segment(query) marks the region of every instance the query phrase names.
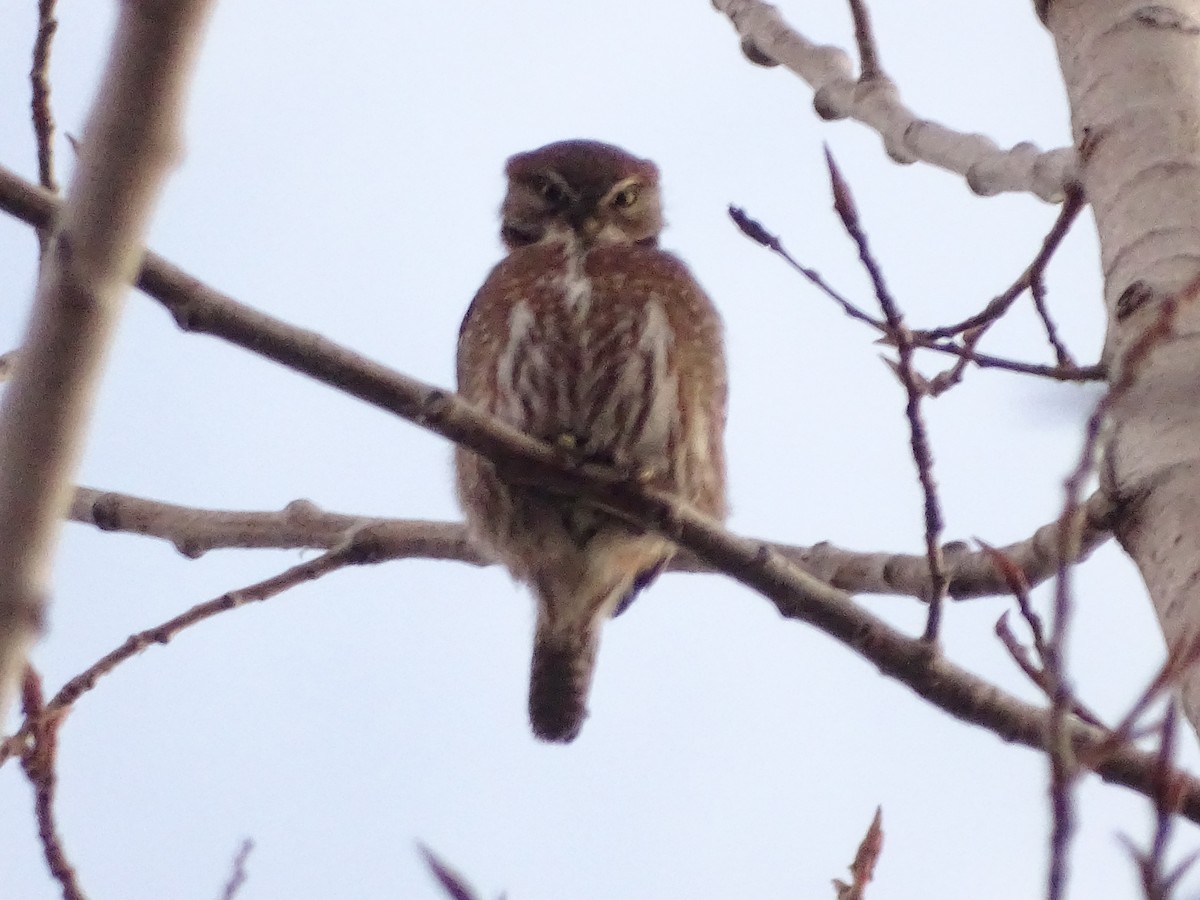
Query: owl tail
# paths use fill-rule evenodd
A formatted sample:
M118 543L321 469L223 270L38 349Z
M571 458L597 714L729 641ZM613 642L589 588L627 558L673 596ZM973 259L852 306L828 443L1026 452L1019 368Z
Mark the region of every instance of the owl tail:
M539 625L533 648L529 702L529 715L534 734L543 741L566 743L577 737L587 713L587 699L594 669L599 625L584 627L574 633L562 633Z

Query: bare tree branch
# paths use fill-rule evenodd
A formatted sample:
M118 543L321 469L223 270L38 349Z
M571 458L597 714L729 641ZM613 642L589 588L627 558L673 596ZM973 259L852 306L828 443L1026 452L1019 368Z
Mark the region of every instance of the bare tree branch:
M69 518L108 531L132 533L169 541L184 555L194 559L211 550L236 548L330 549L341 544L353 530L370 523L381 561L420 558L490 566L491 560L472 541L462 523L419 520L383 519L324 511L309 500L294 500L279 512L200 509L83 487L77 489ZM923 555L850 551L826 542L808 547L762 542L785 558L833 586L850 592L928 597L931 588L927 563ZM998 565L989 548L971 553L963 542L952 542L944 547L949 577L949 595L957 601L1011 592L1008 574ZM1032 587L1057 572L1057 519L1026 539L998 550ZM1110 501L1097 493L1084 508L1085 531L1078 559L1083 559L1108 538L1108 525L1115 510ZM686 552L672 560L670 572L713 572L712 568Z
M969 188L984 197L1004 192L1032 192L1046 201L1059 202L1076 178L1077 161L1073 147L1042 151L1027 141L1002 151L994 141L980 135L962 133L918 116L901 102L896 85L887 79L860 80L854 77L852 63L842 48L816 45L786 23L775 7L760 0L713 0L713 6L729 18L749 56L760 64L783 64L814 89L814 109L824 119L851 118L864 124L879 134L891 159L904 163L919 161L965 176Z
M869 15L864 0L849 0L849 5L854 25L855 38L860 60L860 83L887 77L881 68L877 46L871 26Z
M254 841L248 837L242 843L233 860L231 873L222 891L221 900L234 900L247 880L246 863L254 847Z
M975 348L989 326L1004 313L1029 285L1035 266L1044 266L1066 232L1066 227L1077 211L1068 201L1069 216L1061 216L1043 246L1042 251L1022 276L1001 295L990 302L984 310L964 322L955 325L909 332L909 339L916 347L958 357L956 364L930 381L928 392L936 397L960 381L968 364L1049 378L1061 382L1088 382L1105 380L1104 366L1044 365L1003 358L977 352ZM887 322L871 316L831 286L816 270L801 264L787 250L780 239L739 207L729 206L728 214L744 235L777 255L839 306L847 316L870 326L882 335L882 343L895 345ZM962 344L940 338L958 335L963 332Z
M367 526L359 530L340 546L317 557L294 566L272 577L240 589L227 592L215 598L197 605L163 623L135 634L67 682L48 703L44 704L35 718L27 717L20 729L0 745L0 766L12 755L23 754L30 738L46 723L60 721L81 696L94 688L98 681L117 667L155 644L165 645L182 631L221 613L231 611L253 602L262 602L301 584L314 580L344 567L375 562L377 546L371 528Z
M866 886L872 879L883 845L882 808L878 806L874 817L858 848L855 858L849 867L853 882L848 884L838 879L833 880L837 900L866 900Z
M1030 630L1038 662L1034 662L1009 627L1007 622L1008 612L1003 613L996 623L994 631L1014 661L1033 683L1051 697L1055 686L1047 670L1048 660L1048 649L1041 620L1034 610L1029 595L1030 587L1022 572L1004 553L981 542L983 549L992 559L997 568L1004 576L1011 592L1017 602L1019 610ZM1106 727L1100 718L1077 698L1073 698L1070 711L1081 720L1098 728Z
M905 413L910 433L910 450L924 498L924 532L931 590L926 599L929 605L927 621L923 639L933 643L938 640L942 607L949 581L941 544L944 521L933 471L933 455L921 409L921 402L925 391L914 366L914 343L897 304L886 285L880 267L870 251L866 235L861 226L851 191L827 147L825 151L834 200L834 208L858 250L860 259L869 276L888 327L888 333L897 349L899 363L893 367L906 393Z
M1030 288L1034 282L1043 280L1046 268L1085 205L1082 188L1078 184L1067 185L1065 197L1056 220L1044 238L1036 255L1019 277L1002 293L993 299L979 312L955 324L921 331L921 335L933 338L953 336L980 326L990 325L1002 317L1025 290Z
M23 732L21 744L21 764L34 790L39 837L48 868L60 887L64 900L86 900L86 896L79 885L77 875L66 854L59 836L54 811L54 805L57 783L56 763L57 757L57 732L62 718L46 715L40 676L30 667L25 668L22 692L22 711L30 727Z
M907 636L854 604L848 595L805 572L761 542L735 536L670 495L648 489L621 473L593 463L581 463L474 408L453 394L392 371L325 338L253 310L204 285L157 257L148 254L138 284L167 307L184 330L211 334L280 363L420 425L493 460L517 464L547 489L579 496L668 537L713 568L731 576L771 600L783 616L811 623L855 652L887 675L960 720L981 726L1009 741L1037 749L1046 747L1048 712L1023 702L938 655L928 642ZM1132 748L1124 748L1099 763L1095 771L1104 779L1146 793L1152 790L1154 757ZM1104 733L1071 719L1066 725L1072 742L1086 749L1102 741ZM28 185L25 208L51 215L55 202L53 197ZM1200 822L1200 781L1191 780L1184 795L1184 814ZM1116 507L1100 500L1105 522L1112 525Z
M139 267L144 233L154 204L177 153L183 97L209 0L153 3L127 1L122 6L107 69L85 129L78 167L45 254L31 318L16 366L0 406L0 719L4 716L24 664L26 653L42 622L50 558L70 496L91 402L123 297Z
M1192 852L1168 872L1166 865L1166 854L1178 801L1177 777L1174 762L1177 722L1176 704L1172 702L1168 706L1159 731L1159 759L1158 786L1155 796L1155 824L1153 837L1148 851L1139 851L1126 836L1121 836L1137 866L1144 893L1145 900L1168 900L1179 882L1200 856L1200 852Z
M418 843L418 849L439 885L450 900L477 900L477 895L461 875L454 871L426 846Z
M54 170L53 143L55 124L50 101L49 64L52 41L59 25L55 15L56 0L38 0L38 29L34 47L30 76L32 93L31 110L37 150L40 185L56 193L59 189Z

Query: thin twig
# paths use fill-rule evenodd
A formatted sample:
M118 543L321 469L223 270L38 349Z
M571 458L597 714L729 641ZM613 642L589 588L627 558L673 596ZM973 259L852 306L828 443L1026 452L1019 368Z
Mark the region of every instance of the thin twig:
M425 845L418 843L418 849L439 885L451 900L476 900L477 895L461 875L451 869Z
M354 534L340 546L264 580L243 588L225 593L211 600L199 604L160 624L132 635L121 644L69 680L44 707L36 719L27 718L19 730L0 745L0 764L23 747L42 724L61 720L77 700L117 667L155 644L165 645L182 631L218 614L236 609L247 604L267 600L303 583L309 582L344 567L372 562L377 559L375 541L369 525Z
M47 706L47 712L52 715L64 711L95 686L99 679L111 673L117 666L156 644L165 645L184 630L218 614L234 610L250 603L265 601L301 584L315 580L346 566L357 564L370 556L369 541L354 540L314 558L291 567L269 578L243 588L227 592L211 600L201 603L158 625L135 634L65 684Z
M1057 364L1061 368L1076 368L1075 362L1059 335L1055 324L1049 312L1046 300L1046 289L1044 279L1044 271L1040 270L1031 274L1030 279L1030 291L1033 304L1036 312L1043 325L1047 339L1054 352Z
M879 61L879 57L868 13L863 0L849 0L849 5L854 25L854 32L860 60L860 82L867 82L884 77Z
M27 722L33 723L25 738L25 750L21 758L21 765L34 789L36 815L39 836L49 870L60 886L64 900L86 900L86 896L79 885L77 875L64 850L59 836L54 813L54 804L57 781L56 763L57 749L57 732L61 719L54 716L46 716L40 677L32 667L27 666L24 674L22 690L22 711Z
M1041 619L1034 610L1029 594L1030 586L1019 566L1003 552L979 540L982 549L992 558L994 566L1000 571L1017 603L1019 611L1030 629L1038 662L1034 663L1007 624L1007 610L998 620L995 627L995 633L1009 652L1011 657L1032 682L1052 698L1055 684L1049 673L1049 649L1044 634ZM1106 727L1100 718L1077 698L1071 697L1070 711L1083 721L1100 728Z
M1178 771L1174 766L1177 720L1176 703L1170 702L1159 730L1160 735L1155 796L1155 827L1149 851L1141 851L1124 835L1120 836L1132 856L1137 867L1146 900L1168 900L1178 883L1200 856L1200 852L1191 853L1170 870L1166 871L1166 855L1174 818L1178 811L1180 796Z
M1034 685L1049 695L1051 688L1043 666L1036 664L1030 657L1028 649L1023 646L1012 631L1008 624L1008 613L1006 610L995 623L994 632L1015 663ZM1082 721L1101 729L1108 729L1099 716L1075 699L1070 711Z
M872 880L877 863L882 850L884 834L882 828L882 807L877 807L874 817L857 850L855 858L849 867L852 879L851 883L844 882L839 879L832 879L836 894L836 900L865 900L866 885Z
M1103 380L1105 373L1103 366L1052 366L1015 360L976 352L974 348L982 332L968 339L965 345L942 339L928 331L909 332L911 342L920 348L957 357L959 361L953 369L936 377L930 389L930 394L937 395L959 381L968 362L983 368L991 368L1042 377L1062 382L1087 382ZM868 325L882 336L881 343L895 345L886 322L871 316L830 285L816 270L797 261L784 246L781 239L739 207L730 206L728 210L730 217L744 235L777 255L839 306L848 317Z
M920 331L921 336L932 338L952 337L973 328L990 325L1000 318L1032 283L1036 279L1041 279L1050 261L1085 205L1084 192L1079 184L1071 184L1067 189L1057 217L1051 228L1043 239L1039 250L1032 261L1015 281L1001 294L988 303L981 311L966 319L954 324Z
M925 542L930 574L931 591L928 598L929 608L923 639L931 643L937 642L943 605L949 581L941 543L944 521L933 472L933 456L921 410L924 389L914 367L914 345L897 303L886 286L881 269L871 253L866 235L861 226L851 192L840 171L827 147L825 153L834 199L834 207L845 229L857 246L860 258L870 278L900 359L895 370L906 392L906 412L910 433L910 448L924 497Z
M959 357L958 372L953 375L947 372L934 377L931 381L935 383L949 379L955 384L960 380L967 363L972 363L983 369L995 369L1041 377L1060 382L1085 383L1104 381L1107 370L1103 364L1061 366L1032 363L977 352L974 348L983 334L969 331L963 334L963 344L947 341L927 338L919 333L913 333L911 337L914 344L921 348ZM944 391L951 384L946 384L940 392Z
M982 312L958 324L924 331L920 337L929 340L961 334L963 354L957 364L932 378L933 392L937 396L962 381L969 356L977 356L975 350L988 329L1003 316L1026 288L1030 289L1035 310L1043 325L1056 358L1056 366L1043 368L1042 374L1062 380L1100 380L1104 372L1100 366L1078 367L1060 338L1046 305L1044 279L1045 269L1083 207L1083 190L1074 184L1069 190L1056 221L1044 239L1037 255L1021 275L1006 291L989 303Z
M1183 678L1200 659L1200 629L1169 646L1164 662L1122 719L1105 740L1081 757L1081 763L1088 765L1126 743L1135 740L1139 730L1141 720L1152 704L1180 682Z
M247 837L242 843L233 860L231 872L221 894L221 900L234 900L242 887L247 881L247 873L246 864L250 854L254 848L254 841Z
M52 43L58 24L55 14L56 0L38 0L38 29L33 51L33 56L30 74L32 93L31 103L32 119L37 149L39 179L42 186L56 193L59 189L54 170L54 160L53 145L55 125L51 104L51 89L48 75Z
M851 302L825 281L817 271L798 262L784 247L779 237L771 233L759 222L748 215L743 208L731 205L728 208L728 215L745 236L778 255L791 267L841 307L848 317L866 323L881 333L886 335L889 331L886 322L873 317Z

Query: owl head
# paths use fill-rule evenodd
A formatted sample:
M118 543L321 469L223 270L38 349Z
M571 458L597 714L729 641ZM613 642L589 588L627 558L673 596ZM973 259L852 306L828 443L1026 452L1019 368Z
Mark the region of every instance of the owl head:
M640 159L615 146L590 140L567 140L510 157L507 164L508 190L501 209L501 237L509 250L546 241L573 240L585 247L620 244L656 245L663 223L657 168L650 160Z

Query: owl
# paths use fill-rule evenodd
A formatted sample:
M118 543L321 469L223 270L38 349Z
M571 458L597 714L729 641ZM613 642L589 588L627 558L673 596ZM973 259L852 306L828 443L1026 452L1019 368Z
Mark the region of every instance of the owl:
M508 252L473 298L460 329L457 357L458 390L466 400L518 428L584 460L613 465L650 485L673 493L709 516L722 519L726 510L723 438L727 388L720 319L713 305L681 260L657 247L664 223L657 166L609 144L571 139L511 157L506 166L508 189L501 208L501 238ZM469 450L455 450L457 493L472 535L535 595L536 617L529 702L532 732L545 741L570 742L581 729L602 626L657 577L676 550L672 543L584 502L505 473Z

